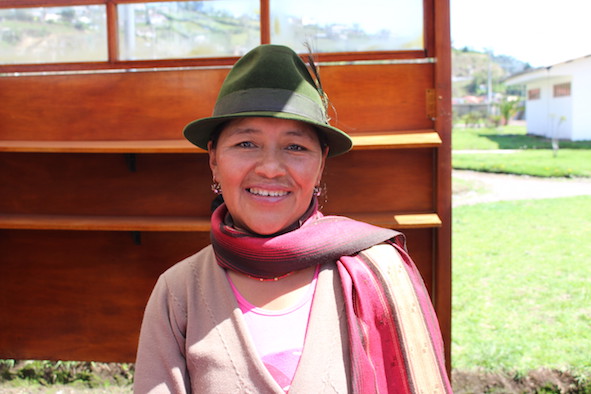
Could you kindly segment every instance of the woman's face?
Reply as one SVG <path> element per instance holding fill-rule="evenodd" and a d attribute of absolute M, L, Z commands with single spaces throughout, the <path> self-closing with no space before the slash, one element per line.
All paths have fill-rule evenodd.
<path fill-rule="evenodd" d="M 310 204 L 314 188 L 320 181 L 328 149 L 322 149 L 317 135 L 313 128 L 305 123 L 291 120 L 259 117 L 261 118 L 243 118 L 232 121 L 226 125 L 220 134 L 215 148 L 209 143 L 210 166 L 215 180 L 220 183 L 224 200 L 236 226 L 264 235 L 276 233 L 297 221 L 306 211 Z"/>

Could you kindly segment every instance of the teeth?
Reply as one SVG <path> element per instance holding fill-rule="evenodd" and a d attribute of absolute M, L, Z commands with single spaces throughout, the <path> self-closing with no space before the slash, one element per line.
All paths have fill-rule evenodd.
<path fill-rule="evenodd" d="M 277 197 L 284 196 L 288 194 L 288 192 L 284 191 L 271 191 L 255 188 L 250 188 L 249 191 L 250 193 L 261 196 L 266 196 Z"/>

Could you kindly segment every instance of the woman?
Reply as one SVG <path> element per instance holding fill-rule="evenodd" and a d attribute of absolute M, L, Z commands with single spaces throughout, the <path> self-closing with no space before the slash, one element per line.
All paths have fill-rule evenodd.
<path fill-rule="evenodd" d="M 225 201 L 212 215 L 211 245 L 171 268 L 160 277 L 146 307 L 136 363 L 135 392 L 273 393 L 290 392 L 314 393 L 333 392 L 375 393 L 451 392 L 444 366 L 441 338 L 429 298 L 417 270 L 404 249 L 402 234 L 345 218 L 321 215 L 316 199 L 326 158 L 347 152 L 353 143 L 344 132 L 327 124 L 324 95 L 298 55 L 286 47 L 265 44 L 251 51 L 237 62 L 224 81 L 212 117 L 194 121 L 185 128 L 185 138 L 208 151 L 214 189 Z"/>

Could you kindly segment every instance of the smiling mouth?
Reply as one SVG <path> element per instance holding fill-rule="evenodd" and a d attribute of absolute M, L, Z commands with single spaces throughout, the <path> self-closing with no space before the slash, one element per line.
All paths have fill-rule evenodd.
<path fill-rule="evenodd" d="M 288 195 L 290 193 L 287 191 L 271 191 L 262 189 L 254 188 L 251 188 L 247 189 L 249 193 L 259 196 L 268 197 L 280 197 Z"/>

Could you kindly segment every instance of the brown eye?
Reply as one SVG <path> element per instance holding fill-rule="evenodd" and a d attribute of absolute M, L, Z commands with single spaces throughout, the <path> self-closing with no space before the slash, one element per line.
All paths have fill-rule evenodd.
<path fill-rule="evenodd" d="M 296 144 L 291 144 L 289 145 L 288 145 L 287 149 L 293 151 L 303 151 L 307 150 L 306 148 L 300 145 Z"/>

